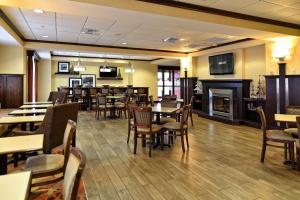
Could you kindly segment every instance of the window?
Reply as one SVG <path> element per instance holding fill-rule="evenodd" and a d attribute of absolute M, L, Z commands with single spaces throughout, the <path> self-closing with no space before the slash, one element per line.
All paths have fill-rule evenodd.
<path fill-rule="evenodd" d="M 165 95 L 175 95 L 178 97 L 180 97 L 180 68 L 178 67 L 171 67 L 159 66 L 158 68 L 158 72 L 157 76 L 158 80 L 158 97 L 160 98 Z"/>

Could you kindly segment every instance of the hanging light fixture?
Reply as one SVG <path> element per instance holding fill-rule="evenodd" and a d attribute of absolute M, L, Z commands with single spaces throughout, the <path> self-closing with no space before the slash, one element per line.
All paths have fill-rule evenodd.
<path fill-rule="evenodd" d="M 78 53 L 78 60 L 77 64 L 74 68 L 74 71 L 77 72 L 85 71 L 86 69 L 82 64 L 80 58 L 80 53 Z"/>
<path fill-rule="evenodd" d="M 107 65 L 107 61 L 105 60 L 103 67 L 100 68 L 100 72 L 111 72 L 111 67 L 110 69 Z"/>
<path fill-rule="evenodd" d="M 125 73 L 134 73 L 135 71 L 131 62 L 129 62 L 127 67 L 125 69 Z"/>

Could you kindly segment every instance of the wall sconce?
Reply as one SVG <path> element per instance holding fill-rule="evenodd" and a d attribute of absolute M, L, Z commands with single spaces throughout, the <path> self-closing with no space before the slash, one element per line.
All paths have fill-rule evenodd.
<path fill-rule="evenodd" d="M 290 58 L 291 56 L 290 49 L 286 48 L 281 48 L 283 49 L 278 48 L 274 50 L 273 53 L 273 58 L 278 59 L 279 62 L 284 62 L 285 60 Z"/>

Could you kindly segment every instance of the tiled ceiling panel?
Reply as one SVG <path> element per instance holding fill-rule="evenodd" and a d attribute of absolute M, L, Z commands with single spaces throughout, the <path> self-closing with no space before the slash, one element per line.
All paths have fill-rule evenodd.
<path fill-rule="evenodd" d="M 210 7 L 244 14 L 281 21 L 298 24 L 300 24 L 300 0 L 173 0 L 176 1 L 183 2 L 198 5 Z"/>

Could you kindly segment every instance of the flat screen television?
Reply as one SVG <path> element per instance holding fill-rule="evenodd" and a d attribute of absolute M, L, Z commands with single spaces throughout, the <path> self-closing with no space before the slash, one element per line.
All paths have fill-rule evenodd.
<path fill-rule="evenodd" d="M 234 74 L 234 58 L 233 53 L 228 53 L 226 54 L 217 55 L 213 56 L 209 56 L 209 63 L 210 75 L 219 75 L 230 74 Z"/>
<path fill-rule="evenodd" d="M 106 67 L 100 66 L 99 71 L 99 77 L 117 77 L 117 67 L 107 66 Z"/>

